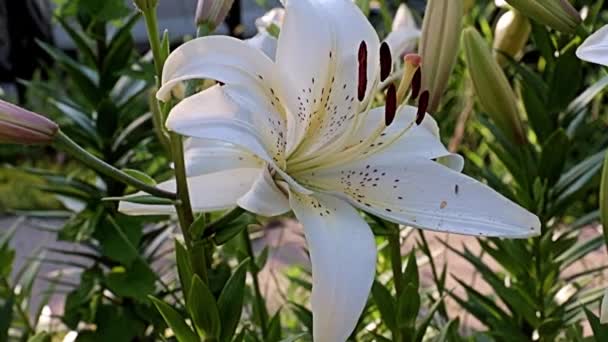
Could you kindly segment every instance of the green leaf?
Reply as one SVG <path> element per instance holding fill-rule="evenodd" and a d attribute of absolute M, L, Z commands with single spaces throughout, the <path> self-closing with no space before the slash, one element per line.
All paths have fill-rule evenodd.
<path fill-rule="evenodd" d="M 543 145 L 541 157 L 538 168 L 539 172 L 539 176 L 547 180 L 548 182 L 548 186 L 551 186 L 557 182 L 562 173 L 570 145 L 570 141 L 566 133 L 563 129 L 558 129 L 550 136 Z"/>
<path fill-rule="evenodd" d="M 72 26 L 68 24 L 65 17 L 59 16 L 53 17 L 58 21 L 61 26 L 68 34 L 74 43 L 77 48 L 78 53 L 82 55 L 84 61 L 90 65 L 94 65 L 96 60 L 95 55 L 88 41 L 88 37 L 81 31 L 73 28 Z"/>
<path fill-rule="evenodd" d="M 584 308 L 585 315 L 586 315 L 594 334 L 594 338 L 596 342 L 601 342 L 608 341 L 608 325 L 602 325 L 598 317 L 586 308 Z"/>
<path fill-rule="evenodd" d="M 417 290 L 419 287 L 419 277 L 418 270 L 415 253 L 416 252 L 412 251 L 409 256 L 405 271 L 403 275 L 404 283 L 406 285 L 410 284 Z"/>
<path fill-rule="evenodd" d="M 214 235 L 213 240 L 217 246 L 222 245 L 229 241 L 233 238 L 239 234 L 247 227 L 247 223 L 242 222 L 242 220 L 237 220 L 236 222 L 232 222 L 228 224 L 223 227 Z"/>
<path fill-rule="evenodd" d="M 143 234 L 143 223 L 137 218 L 124 215 L 118 215 L 114 218 L 116 224 L 105 220 L 103 229 L 99 229 L 95 232 L 94 236 L 100 243 L 103 255 L 128 267 L 139 255 L 138 251 L 135 246 L 138 246 Z"/>
<path fill-rule="evenodd" d="M 165 198 L 161 198 L 150 195 L 126 195 L 128 196 L 114 197 L 106 197 L 101 200 L 106 201 L 122 201 L 132 203 L 148 205 L 173 205 L 174 203 L 173 201 Z"/>
<path fill-rule="evenodd" d="M 268 332 L 267 341 L 270 342 L 279 342 L 281 339 L 282 334 L 281 327 L 281 310 L 279 309 L 271 319 L 269 323 L 268 324 Z"/>
<path fill-rule="evenodd" d="M 15 302 L 14 294 L 12 292 L 7 299 L 0 306 L 0 341 L 8 341 L 8 331 L 11 325 L 13 312 L 13 306 Z"/>
<path fill-rule="evenodd" d="M 442 327 L 439 335 L 436 341 L 439 342 L 444 342 L 455 341 L 454 337 L 457 336 L 457 330 L 459 323 L 459 319 L 457 318 L 455 319 L 450 321 L 445 325 Z"/>
<path fill-rule="evenodd" d="M 198 215 L 198 216 L 190 226 L 189 231 L 191 236 L 194 237 L 198 237 L 202 236 L 205 230 L 207 221 L 204 213 L 202 213 Z"/>
<path fill-rule="evenodd" d="M 420 308 L 421 302 L 417 287 L 416 287 L 411 283 L 405 285 L 404 289 L 400 296 L 398 300 L 397 309 L 397 325 L 401 328 L 413 328 Z"/>
<path fill-rule="evenodd" d="M 99 225 L 104 212 L 103 207 L 99 206 L 95 211 L 89 210 L 82 211 L 71 218 L 66 222 L 58 234 L 58 239 L 65 241 L 76 242 L 85 241 L 91 238 L 97 227 Z"/>
<path fill-rule="evenodd" d="M 308 341 L 312 341 L 312 340 L 309 333 L 301 333 L 285 339 L 284 339 L 279 342 L 297 342 Z"/>
<path fill-rule="evenodd" d="M 128 267 L 118 266 L 112 268 L 105 281 L 109 289 L 119 296 L 137 299 L 143 302 L 146 300 L 147 296 L 153 293 L 155 288 L 156 274 L 149 268 L 150 267 L 138 258 Z"/>
<path fill-rule="evenodd" d="M 221 293 L 218 299 L 218 306 L 221 323 L 221 328 L 220 341 L 224 341 L 229 342 L 233 337 L 241 317 L 243 306 L 245 287 L 245 282 L 250 259 L 244 259 L 238 266 L 232 275 L 228 280 Z"/>
<path fill-rule="evenodd" d="M 291 303 L 292 310 L 295 315 L 300 323 L 302 323 L 308 330 L 308 331 L 312 333 L 313 329 L 313 322 L 312 313 L 310 310 L 303 306 L 299 304 L 291 302 L 290 305 Z"/>
<path fill-rule="evenodd" d="M 603 229 L 603 233 L 605 244 L 608 245 L 608 151 L 605 156 L 604 161 L 601 179 L 600 191 L 599 195 L 600 207 L 600 216 L 602 224 Z"/>
<path fill-rule="evenodd" d="M 132 306 L 121 306 L 108 304 L 99 306 L 95 314 L 95 326 L 96 324 L 95 337 L 100 341 L 129 342 L 136 340 L 138 336 L 143 335 L 146 326 L 133 310 Z"/>
<path fill-rule="evenodd" d="M 201 338 L 212 338 L 219 339 L 221 331 L 221 323 L 220 316 L 217 304 L 213 295 L 205 283 L 196 275 L 195 275 L 192 280 L 190 291 L 188 297 L 187 306 L 193 323 Z"/>
<path fill-rule="evenodd" d="M 382 320 L 391 331 L 395 331 L 397 327 L 396 318 L 396 310 L 395 301 L 386 287 L 378 281 L 374 281 L 373 285 L 371 290 L 372 296 L 380 313 Z"/>
<path fill-rule="evenodd" d="M 139 180 L 148 185 L 153 186 L 157 185 L 157 182 L 151 177 L 145 173 L 141 171 L 132 169 L 122 169 L 122 171 L 130 176 Z"/>
<path fill-rule="evenodd" d="M 183 244 L 176 239 L 174 242 L 176 259 L 177 267 L 178 271 L 178 275 L 183 288 L 183 293 L 187 294 L 190 293 L 190 287 L 193 277 L 193 271 L 188 252 Z"/>
<path fill-rule="evenodd" d="M 170 306 L 164 302 L 151 296 L 148 298 L 151 300 L 163 317 L 168 326 L 171 328 L 176 337 L 179 342 L 198 342 L 200 341 L 196 334 L 192 330 L 186 323 L 179 313 Z"/>
<path fill-rule="evenodd" d="M 578 94 L 582 80 L 583 73 L 580 72 L 581 68 L 581 61 L 576 55 L 576 46 L 574 45 L 566 51 L 561 53 L 558 58 L 553 71 L 551 80 L 549 86 L 549 101 L 548 103 L 550 111 L 558 111 L 567 106 L 575 97 Z"/>
<path fill-rule="evenodd" d="M 269 256 L 269 250 L 270 250 L 268 246 L 265 246 L 261 252 L 257 257 L 256 259 L 255 266 L 256 266 L 258 271 L 259 271 L 264 268 Z"/>
<path fill-rule="evenodd" d="M 52 340 L 52 335 L 46 332 L 41 332 L 31 337 L 26 341 L 28 342 L 51 342 Z M 1 341 L 1 337 L 0 339 Z"/>

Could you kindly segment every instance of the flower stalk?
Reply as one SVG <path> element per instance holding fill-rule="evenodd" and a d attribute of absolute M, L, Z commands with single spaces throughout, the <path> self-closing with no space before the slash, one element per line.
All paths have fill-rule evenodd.
<path fill-rule="evenodd" d="M 207 263 L 203 244 L 197 244 L 194 252 L 194 245 L 190 231 L 191 226 L 194 221 L 194 217 L 190 199 L 185 167 L 183 143 L 181 136 L 174 133 L 169 133 L 170 146 L 175 172 L 177 195 L 178 200 L 175 206 L 180 226 L 188 252 L 191 257 L 190 259 L 193 264 L 193 269 L 203 282 L 207 283 L 208 279 L 206 267 Z M 150 6 L 142 10 L 145 19 L 149 42 L 153 53 L 156 76 L 157 87 L 160 88 L 162 77 L 162 72 L 165 60 L 161 48 L 161 42 L 159 37 L 158 20 L 156 10 L 156 6 Z M 159 102 L 157 104 L 162 112 L 162 117 L 166 117 L 166 113 L 170 108 Z"/>
<path fill-rule="evenodd" d="M 176 200 L 176 194 L 149 185 L 123 172 L 111 165 L 91 154 L 73 141 L 62 132 L 58 130 L 54 143 L 56 147 L 68 153 L 72 156 L 91 168 L 100 173 L 115 180 L 120 181 L 137 189 L 158 197 Z"/>

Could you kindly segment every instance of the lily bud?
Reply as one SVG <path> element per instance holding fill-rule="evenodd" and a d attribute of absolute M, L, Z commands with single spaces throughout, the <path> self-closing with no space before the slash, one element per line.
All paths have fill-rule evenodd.
<path fill-rule="evenodd" d="M 57 134 L 59 129 L 58 125 L 52 121 L 40 115 L 27 110 L 4 101 L 0 100 L 0 142 L 9 143 L 30 145 L 31 144 L 47 144 L 52 142 Z"/>
<path fill-rule="evenodd" d="M 573 33 L 578 25 L 581 23 L 581 17 L 574 7 L 570 3 L 568 0 L 506 0 L 510 5 L 520 11 L 525 15 L 543 24 L 565 33 Z"/>
<path fill-rule="evenodd" d="M 509 10 L 500 17 L 496 25 L 493 45 L 495 58 L 500 65 L 503 66 L 507 63 L 506 55 L 516 60 L 520 58 L 523 50 L 528 40 L 531 30 L 531 25 L 528 19 L 516 10 Z"/>
<path fill-rule="evenodd" d="M 158 0 L 133 0 L 133 1 L 135 5 L 140 11 L 144 12 L 150 10 L 152 10 L 156 8 L 158 4 Z"/>
<path fill-rule="evenodd" d="M 197 6 L 195 19 L 195 23 L 197 27 L 203 25 L 209 25 L 210 28 L 213 29 L 222 23 L 225 19 L 229 11 L 233 4 L 234 0 L 199 0 Z"/>
<path fill-rule="evenodd" d="M 468 28 L 464 31 L 463 40 L 466 59 L 473 84 L 480 104 L 482 108 L 492 119 L 498 128 L 516 143 L 523 144 L 526 140 L 517 105 L 517 99 L 506 77 L 501 68 L 492 56 L 491 48 L 481 36 L 474 28 Z"/>
<path fill-rule="evenodd" d="M 431 113 L 435 112 L 439 105 L 441 97 L 447 85 L 448 79 L 456 62 L 462 30 L 463 6 L 463 0 L 429 0 L 423 23 L 422 36 L 419 48 L 423 63 L 422 67 L 423 71 L 422 84 L 422 89 L 428 89 L 431 95 L 428 111 Z"/>

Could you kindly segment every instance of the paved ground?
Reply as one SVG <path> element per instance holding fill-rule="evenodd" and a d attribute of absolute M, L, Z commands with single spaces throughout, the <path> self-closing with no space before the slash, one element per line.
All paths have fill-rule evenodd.
<path fill-rule="evenodd" d="M 291 224 L 285 229 L 272 229 L 255 241 L 255 249 L 259 251 L 267 244 L 271 249 L 271 256 L 261 275 L 262 291 L 267 299 L 270 310 L 275 310 L 284 304 L 284 294 L 288 282 L 283 271 L 290 265 L 299 264 L 307 265 L 307 258 L 304 252 L 305 244 L 301 228 L 296 224 Z M 470 265 L 453 253 L 445 249 L 438 239 L 444 240 L 451 245 L 459 248 L 465 247 L 478 254 L 480 250 L 475 238 L 462 236 L 434 233 L 427 233 L 427 238 L 439 268 L 449 259 L 448 272 L 457 275 L 484 294 L 491 294 L 491 288 L 483 282 Z M 39 230 L 40 225 L 47 227 L 58 227 L 62 223 L 58 220 L 47 220 L 43 221 L 32 219 L 20 222 L 20 226 L 12 243 L 17 251 L 17 267 L 23 263 L 32 252 L 38 248 L 51 246 L 65 248 L 73 248 L 73 245 L 56 243 L 54 234 Z M 579 261 L 565 273 L 570 274 L 602 265 L 608 261 L 606 250 L 602 249 L 591 254 Z M 481 325 L 473 318 L 463 313 L 461 309 L 452 301 L 448 299 L 448 307 L 451 317 L 460 316 L 462 322 L 465 329 L 481 329 Z M 420 266 L 422 283 L 428 285 L 432 284 L 432 274 L 427 264 L 423 262 Z M 581 239 L 586 240 L 600 233 L 600 226 L 589 226 L 581 231 Z M 56 295 L 51 302 L 52 312 L 57 313 L 62 311 L 63 300 L 61 295 Z M 0 230 L 6 229 L 17 220 L 12 217 L 0 218 Z M 403 254 L 409 253 L 415 243 L 415 233 L 403 245 Z M 447 287 L 456 289 L 456 293 L 462 293 L 453 278 L 449 277 Z M 35 293 L 40 294 L 46 289 L 46 284 L 42 281 L 36 284 Z M 42 269 L 45 274 L 58 268 L 50 264 L 45 264 Z M 595 281 L 598 283 L 606 283 L 606 274 Z M 485 258 L 491 268 L 497 267 L 489 258 Z"/>

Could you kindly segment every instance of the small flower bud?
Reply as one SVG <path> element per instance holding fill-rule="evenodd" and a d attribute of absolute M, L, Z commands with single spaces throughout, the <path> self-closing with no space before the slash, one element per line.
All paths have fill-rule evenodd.
<path fill-rule="evenodd" d="M 196 12 L 195 21 L 196 26 L 207 25 L 212 29 L 214 29 L 224 21 L 229 11 L 233 4 L 234 0 L 199 0 L 197 6 Z"/>
<path fill-rule="evenodd" d="M 149 10 L 153 10 L 156 8 L 158 4 L 158 0 L 133 0 L 133 1 L 135 5 L 140 11 L 144 12 Z"/>
<path fill-rule="evenodd" d="M 559 31 L 567 33 L 573 33 L 581 22 L 581 18 L 578 12 L 572 6 L 568 0 L 506 0 L 506 2 L 530 18 Z"/>
<path fill-rule="evenodd" d="M 509 10 L 500 17 L 496 25 L 493 45 L 495 58 L 500 65 L 503 66 L 507 63 L 506 55 L 516 60 L 520 58 L 523 50 L 529 37 L 531 30 L 531 25 L 528 19 L 516 10 Z"/>
<path fill-rule="evenodd" d="M 436 111 L 438 107 L 449 77 L 457 60 L 460 38 L 462 30 L 463 6 L 463 0 L 429 0 L 423 23 L 422 36 L 419 49 L 423 62 L 422 89 L 428 89 L 431 95 L 428 111 L 432 113 Z"/>
<path fill-rule="evenodd" d="M 477 96 L 479 102 L 483 110 L 491 117 L 493 121 L 500 130 L 515 143 L 522 144 L 526 142 L 523 127 L 520 118 L 515 95 L 506 77 L 501 68 L 492 56 L 490 47 L 477 31 L 473 28 L 468 28 L 464 31 L 463 42 L 466 60 L 470 74 Z"/>
<path fill-rule="evenodd" d="M 51 143 L 54 139 L 59 129 L 58 125 L 46 118 L 38 114 L 29 111 L 4 101 L 0 100 L 0 142 L 9 143 L 30 145 L 31 144 L 44 144 Z"/>

